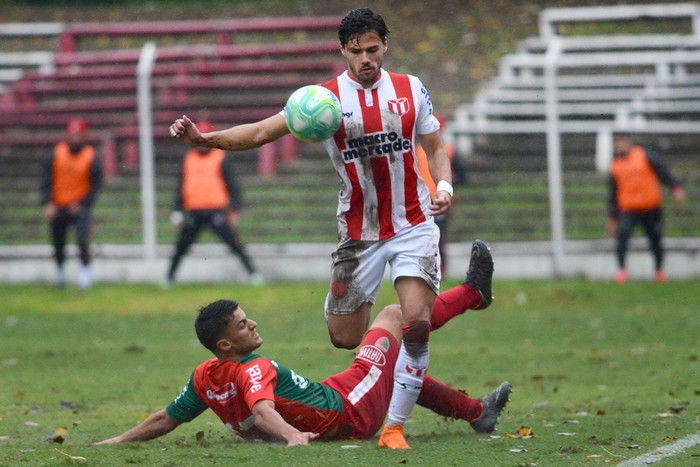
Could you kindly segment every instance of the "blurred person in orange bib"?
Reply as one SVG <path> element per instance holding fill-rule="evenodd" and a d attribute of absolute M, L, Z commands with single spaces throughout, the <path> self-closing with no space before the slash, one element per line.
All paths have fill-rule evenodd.
<path fill-rule="evenodd" d="M 44 213 L 50 224 L 54 255 L 58 270 L 58 286 L 62 288 L 66 286 L 65 259 L 65 247 L 69 226 L 75 225 L 81 265 L 77 283 L 81 290 L 89 288 L 92 282 L 90 268 L 91 259 L 90 246 L 91 210 L 102 184 L 102 172 L 100 159 L 96 153 L 95 148 L 87 142 L 88 127 L 84 119 L 76 118 L 69 121 L 66 130 L 66 138 L 55 145 L 53 153 L 45 160 L 42 168 L 40 192 L 41 202 L 44 208 Z"/>
<path fill-rule="evenodd" d="M 434 220 L 440 231 L 440 238 L 438 246 L 441 260 L 440 268 L 444 275 L 446 270 L 448 259 L 446 252 L 446 247 L 448 240 L 448 228 L 452 212 L 451 210 L 439 215 L 434 216 Z M 416 155 L 419 171 L 429 191 L 431 197 L 434 196 L 437 186 L 430 172 L 429 162 L 424 149 L 419 145 L 416 150 Z M 447 153 L 452 169 L 452 178 L 454 186 L 466 183 L 466 174 L 460 162 L 459 157 L 455 157 L 456 152 L 454 146 L 448 143 L 442 143 Z M 439 122 L 442 129 L 445 125 L 445 118 L 436 112 L 434 115 Z M 457 201 L 456 192 L 452 199 L 453 206 Z"/>
<path fill-rule="evenodd" d="M 610 172 L 609 185 L 609 216 L 607 228 L 609 235 L 617 238 L 616 254 L 618 269 L 616 275 L 616 282 L 625 283 L 628 279 L 625 261 L 629 240 L 636 225 L 641 224 L 649 241 L 649 246 L 654 258 L 655 270 L 655 281 L 664 283 L 666 276 L 663 268 L 664 252 L 662 242 L 663 232 L 662 197 L 661 184 L 670 187 L 673 198 L 680 203 L 685 202 L 685 194 L 681 186 L 654 152 L 646 148 L 633 144 L 629 134 L 616 134 L 614 138 L 614 156 Z"/>
<path fill-rule="evenodd" d="M 201 229 L 207 226 L 228 246 L 231 252 L 239 257 L 249 276 L 249 282 L 260 285 L 264 280 L 255 267 L 244 246 L 238 233 L 238 228 L 242 203 L 241 189 L 234 172 L 233 166 L 223 150 L 210 148 L 194 148 L 185 153 L 175 196 L 174 209 L 171 215 L 171 221 L 180 232 L 171 261 L 166 280 L 167 287 L 172 286 L 176 272 L 181 260 L 195 241 Z M 203 121 L 196 124 L 205 131 L 214 131 L 211 122 Z"/>

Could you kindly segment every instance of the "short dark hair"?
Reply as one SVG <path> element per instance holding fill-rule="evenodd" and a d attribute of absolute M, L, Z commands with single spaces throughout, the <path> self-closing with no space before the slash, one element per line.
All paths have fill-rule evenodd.
<path fill-rule="evenodd" d="M 233 300 L 225 300 L 221 299 L 201 308 L 195 321 L 195 330 L 200 343 L 206 348 L 216 354 L 216 345 L 224 330 L 231 320 L 235 311 L 238 309 L 239 305 L 237 301 Z"/>
<path fill-rule="evenodd" d="M 374 12 L 369 8 L 357 8 L 349 11 L 342 20 L 339 27 L 338 34 L 341 46 L 345 46 L 349 41 L 369 32 L 375 32 L 384 43 L 390 32 L 382 16 Z"/>

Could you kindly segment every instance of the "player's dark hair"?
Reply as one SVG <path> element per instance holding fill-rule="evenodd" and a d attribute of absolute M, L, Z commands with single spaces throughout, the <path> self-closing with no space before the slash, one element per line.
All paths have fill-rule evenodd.
<path fill-rule="evenodd" d="M 369 8 L 357 8 L 349 11 L 342 20 L 339 27 L 338 34 L 341 46 L 345 46 L 349 41 L 369 32 L 375 32 L 384 43 L 390 32 L 382 16 L 374 12 Z"/>
<path fill-rule="evenodd" d="M 233 300 L 218 300 L 200 309 L 197 317 L 195 321 L 195 330 L 200 343 L 206 348 L 216 354 L 216 345 L 226 327 L 233 317 L 234 312 L 238 309 L 239 305 L 237 301 Z"/>

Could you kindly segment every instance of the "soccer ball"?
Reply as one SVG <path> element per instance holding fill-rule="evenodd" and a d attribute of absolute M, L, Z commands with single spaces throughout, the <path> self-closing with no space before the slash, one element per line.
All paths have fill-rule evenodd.
<path fill-rule="evenodd" d="M 308 85 L 298 89 L 289 96 L 284 109 L 284 113 L 287 126 L 292 134 L 301 141 L 315 143 L 329 138 L 339 129 L 341 121 L 341 113 L 339 100 L 331 90 L 319 85 Z"/>

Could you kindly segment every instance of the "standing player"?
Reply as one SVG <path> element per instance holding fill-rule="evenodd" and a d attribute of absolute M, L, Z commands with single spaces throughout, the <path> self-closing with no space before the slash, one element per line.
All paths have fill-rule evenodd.
<path fill-rule="evenodd" d="M 180 232 L 172 256 L 166 280 L 166 287 L 172 286 L 176 272 L 182 258 L 196 239 L 202 227 L 207 226 L 228 246 L 230 251 L 239 257 L 248 274 L 250 283 L 261 286 L 263 280 L 262 275 L 257 271 L 238 234 L 238 225 L 242 201 L 240 186 L 234 174 L 232 164 L 222 149 L 196 148 L 187 152 L 184 157 L 177 186 L 173 212 L 170 219 Z M 213 131 L 213 125 L 206 121 L 200 121 L 197 126 L 203 131 Z"/>
<path fill-rule="evenodd" d="M 288 446 L 306 445 L 315 440 L 363 439 L 372 437 L 381 426 L 391 397 L 393 368 L 397 361 L 402 319 L 399 307 L 393 304 L 380 312 L 364 338 L 360 350 L 349 368 L 318 383 L 304 377 L 283 365 L 254 352 L 264 343 L 256 324 L 234 300 L 218 300 L 201 309 L 195 321 L 195 329 L 201 344 L 215 355 L 196 367 L 181 393 L 171 404 L 151 415 L 138 425 L 120 435 L 96 443 L 101 444 L 148 440 L 165 435 L 185 422 L 189 422 L 208 409 L 212 409 L 228 429 L 247 439 L 276 440 L 286 442 Z M 477 433 L 492 433 L 509 396 L 512 387 L 506 381 L 480 401 L 429 377 L 427 377 L 418 403 L 442 416 L 468 421 Z"/>
<path fill-rule="evenodd" d="M 45 216 L 49 220 L 55 260 L 58 271 L 58 286 L 62 288 L 66 286 L 66 277 L 64 267 L 66 241 L 69 227 L 74 224 L 80 254 L 81 268 L 78 279 L 78 287 L 83 291 L 91 286 L 90 264 L 91 260 L 90 245 L 91 209 L 102 183 L 102 173 L 100 159 L 96 153 L 94 147 L 87 142 L 88 127 L 84 119 L 77 118 L 70 120 L 66 128 L 66 138 L 55 146 L 53 153 L 44 161 L 41 177 L 40 194 Z"/>
<path fill-rule="evenodd" d="M 666 277 L 663 267 L 664 252 L 662 243 L 663 229 L 663 201 L 661 185 L 670 186 L 672 195 L 677 202 L 681 203 L 685 202 L 685 194 L 681 186 L 654 152 L 643 147 L 633 145 L 628 134 L 617 134 L 614 138 L 614 155 L 609 178 L 609 205 L 608 234 L 617 238 L 616 257 L 618 265 L 616 281 L 623 284 L 628 278 L 625 262 L 628 242 L 636 225 L 641 224 L 649 241 L 649 246 L 654 258 L 655 270 L 655 281 L 664 282 Z"/>
<path fill-rule="evenodd" d="M 391 278 L 399 299 L 403 317 L 402 346 L 396 367 L 395 384 L 387 425 L 379 441 L 380 446 L 396 449 L 409 449 L 403 434 L 403 425 L 416 403 L 429 363 L 429 341 L 431 313 L 440 285 L 439 231 L 432 218 L 449 211 L 452 195 L 450 164 L 439 134 L 439 128 L 428 92 L 417 77 L 387 72 L 382 67 L 389 31 L 382 17 L 368 8 L 349 10 L 339 26 L 340 51 L 347 63 L 347 71 L 323 85 L 338 95 L 343 111 L 343 121 L 335 136 L 323 142 L 341 180 L 337 213 L 339 242 L 332 256 L 331 279 L 325 306 L 325 314 L 331 341 L 336 347 L 352 349 L 358 346 L 370 323 L 371 309 L 376 300 L 387 263 L 391 268 Z M 259 122 L 203 134 L 185 115 L 170 126 L 171 134 L 190 145 L 212 147 L 235 151 L 255 148 L 289 134 L 284 115 L 280 113 Z M 467 286 L 473 308 L 486 308 L 492 301 L 491 281 L 492 267 L 490 255 L 485 259 L 486 252 L 476 257 L 471 286 Z M 418 140 L 426 151 L 433 179 L 439 181 L 432 199 L 418 171 L 415 153 Z"/>

